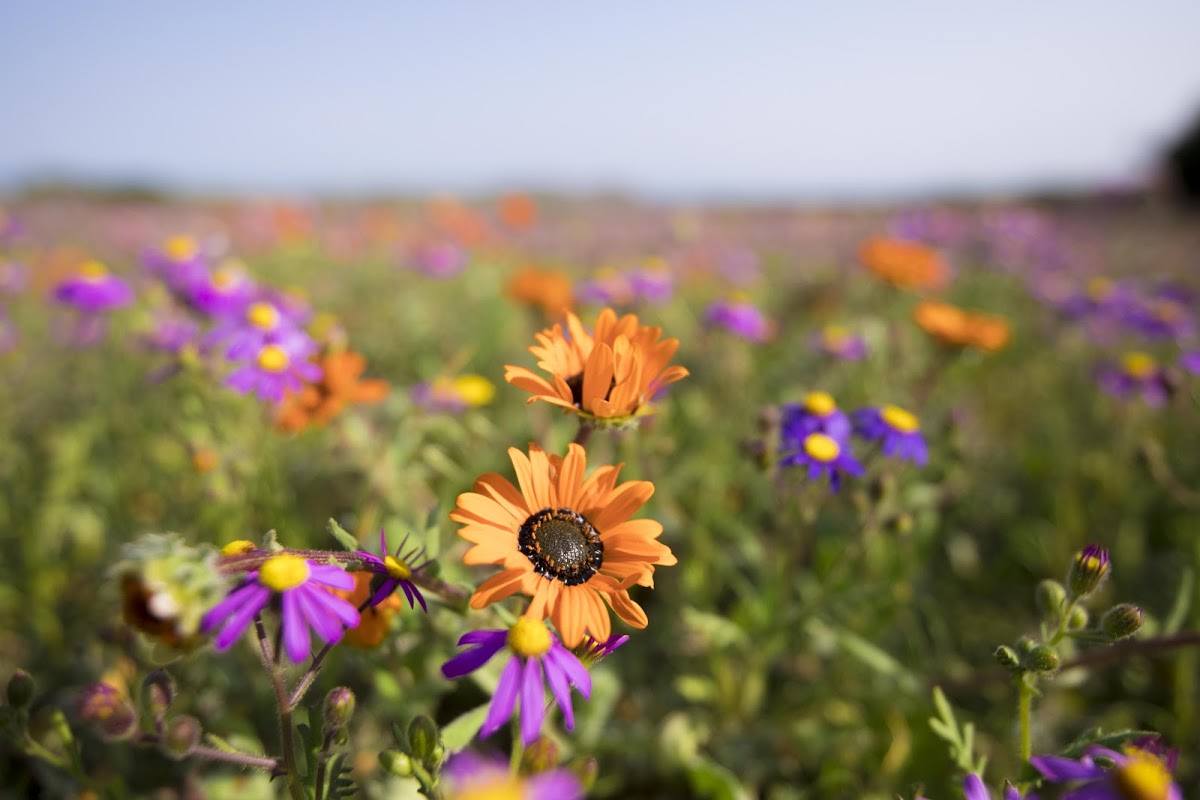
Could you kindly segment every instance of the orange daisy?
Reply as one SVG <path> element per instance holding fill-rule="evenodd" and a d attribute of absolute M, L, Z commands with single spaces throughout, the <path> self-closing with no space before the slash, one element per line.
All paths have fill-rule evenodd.
<path fill-rule="evenodd" d="M 663 529 L 658 521 L 631 518 L 653 493 L 653 484 L 647 481 L 616 482 L 621 466 L 600 466 L 586 477 L 586 450 L 573 442 L 565 458 L 550 454 L 531 444 L 528 455 L 515 447 L 508 450 L 517 476 L 519 489 L 498 473 L 480 475 L 471 492 L 460 494 L 450 518 L 464 526 L 457 533 L 473 545 L 463 556 L 467 565 L 496 564 L 503 569 L 482 583 L 469 601 L 472 608 L 481 608 L 520 592 L 533 598 L 524 615 L 536 619 L 551 618 L 568 648 L 580 644 L 585 634 L 597 641 L 606 641 L 612 630 L 607 605 L 627 624 L 644 629 L 649 621 L 642 608 L 629 596 L 628 588 L 635 584 L 652 587 L 654 567 L 678 563 L 669 548 L 658 541 Z"/>
<path fill-rule="evenodd" d="M 507 293 L 510 298 L 522 304 L 541 308 L 547 316 L 555 317 L 570 309 L 574 302 L 572 282 L 566 273 L 556 270 L 545 270 L 532 266 L 526 266 L 513 275 L 507 284 Z"/>
<path fill-rule="evenodd" d="M 921 244 L 904 240 L 875 237 L 864 242 L 859 251 L 860 259 L 869 270 L 881 278 L 899 287 L 906 288 L 936 288 L 945 284 L 948 277 L 948 268 L 936 250 Z"/>
<path fill-rule="evenodd" d="M 383 380 L 364 380 L 360 377 L 366 366 L 365 360 L 360 354 L 350 351 L 328 352 L 319 361 L 323 373 L 320 382 L 307 385 L 300 391 L 289 394 L 281 405 L 276 420 L 279 427 L 286 431 L 298 431 L 310 426 L 324 424 L 336 416 L 348 405 L 380 402 L 389 392 L 389 385 Z"/>
<path fill-rule="evenodd" d="M 506 365 L 505 381 L 532 394 L 528 402 L 543 400 L 593 420 L 619 422 L 648 412 L 648 403 L 660 389 L 687 376 L 689 371 L 680 365 L 668 365 L 680 345 L 676 338 L 661 339 L 662 328 L 640 325 L 636 315 L 627 314 L 619 318 L 613 310 L 605 308 L 598 316 L 593 333 L 588 334 L 577 316 L 569 312 L 566 316 L 567 331 L 557 324 L 536 334 L 537 344 L 528 349 L 538 358 L 537 366 L 551 376 L 547 379 L 522 366 Z"/>
<path fill-rule="evenodd" d="M 1007 322 L 1003 317 L 968 311 L 947 303 L 927 300 L 919 304 L 914 311 L 914 318 L 919 327 L 939 340 L 952 345 L 973 347 L 988 351 L 1000 351 L 1007 343 L 1011 333 Z"/>

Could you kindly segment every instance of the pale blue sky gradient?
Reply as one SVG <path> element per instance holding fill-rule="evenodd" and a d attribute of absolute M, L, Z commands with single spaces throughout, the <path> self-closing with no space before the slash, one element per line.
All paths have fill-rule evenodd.
<path fill-rule="evenodd" d="M 61 2 L 5 0 L 0 5 L 0 183 L 48 174 L 148 180 L 198 190 L 485 190 L 511 184 L 566 190 L 617 188 L 667 196 L 876 196 L 944 189 L 990 190 L 1054 182 L 1086 183 L 1125 180 L 1145 172 L 1156 152 L 1200 105 L 1200 2 L 805 2 L 420 2 L 405 0 L 345 2 Z"/>

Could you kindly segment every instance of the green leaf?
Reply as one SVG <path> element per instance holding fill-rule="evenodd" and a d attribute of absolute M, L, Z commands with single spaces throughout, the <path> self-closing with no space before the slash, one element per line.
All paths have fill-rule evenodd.
<path fill-rule="evenodd" d="M 1069 758 L 1079 758 L 1090 746 L 1097 745 L 1111 749 L 1117 749 L 1126 742 L 1137 739 L 1158 736 L 1157 732 L 1144 730 L 1128 729 L 1117 732 L 1106 734 L 1100 728 L 1094 728 L 1082 734 L 1063 751 L 1062 755 Z"/>
<path fill-rule="evenodd" d="M 483 704 L 461 715 L 441 729 L 441 733 L 443 745 L 448 753 L 459 751 L 466 747 L 477 734 L 487 715 L 489 704 Z"/>
<path fill-rule="evenodd" d="M 330 518 L 327 525 L 329 533 L 334 537 L 343 548 L 349 551 L 355 551 L 360 549 L 360 544 L 357 538 L 352 534 L 347 531 L 334 519 Z"/>

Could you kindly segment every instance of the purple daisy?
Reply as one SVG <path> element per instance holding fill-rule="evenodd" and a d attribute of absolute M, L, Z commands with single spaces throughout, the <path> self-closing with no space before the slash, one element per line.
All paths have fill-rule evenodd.
<path fill-rule="evenodd" d="M 465 269 L 469 259 L 463 248 L 452 242 L 429 242 L 417 246 L 410 255 L 410 262 L 415 268 L 428 277 L 442 279 L 453 277 Z"/>
<path fill-rule="evenodd" d="M 219 653 L 227 650 L 277 594 L 280 600 L 281 634 L 285 650 L 293 662 L 300 663 L 311 653 L 309 627 L 324 641 L 331 644 L 340 640 L 346 628 L 359 625 L 359 613 L 352 604 L 332 593 L 331 589 L 351 591 L 355 584 L 354 577 L 338 566 L 319 564 L 291 554 L 284 553 L 270 557 L 256 570 L 248 574 L 245 581 L 202 618 L 201 630 L 207 633 L 220 626 L 214 644 Z"/>
<path fill-rule="evenodd" d="M 747 301 L 717 301 L 710 305 L 706 313 L 706 318 L 709 324 L 721 327 L 742 338 L 754 342 L 765 342 L 771 337 L 771 323 L 757 307 Z"/>
<path fill-rule="evenodd" d="M 553 696 L 562 713 L 566 730 L 573 730 L 574 720 L 570 689 L 573 685 L 585 699 L 591 695 L 591 677 L 578 658 L 563 646 L 542 621 L 522 616 L 509 630 L 483 630 L 468 632 L 459 639 L 458 645 L 474 645 L 442 665 L 443 675 L 449 679 L 461 677 L 481 667 L 507 645 L 513 654 L 502 673 L 480 734 L 485 737 L 491 735 L 511 718 L 518 695 L 520 699 L 521 738 L 527 746 L 539 736 L 545 712 L 543 673 L 550 686 Z"/>
<path fill-rule="evenodd" d="M 582 644 L 577 648 L 579 657 L 584 665 L 591 666 L 606 658 L 626 643 L 630 637 L 626 634 L 612 634 L 605 641 L 601 642 L 585 635 Z"/>
<path fill-rule="evenodd" d="M 839 491 L 842 475 L 858 476 L 864 472 L 863 467 L 854 457 L 846 444 L 825 433 L 813 432 L 805 436 L 799 443 L 798 449 L 794 452 L 785 454 L 780 463 L 787 466 L 806 466 L 808 479 L 816 480 L 824 475 L 828 475 L 831 487 L 834 492 Z"/>
<path fill-rule="evenodd" d="M 277 344 L 286 338 L 294 339 L 293 344 L 298 343 L 295 336 L 308 337 L 300 330 L 298 321 L 287 313 L 277 303 L 260 299 L 242 306 L 234 313 L 222 316 L 205 338 L 205 349 L 224 346 L 226 357 L 232 360 L 244 359 L 268 344 Z"/>
<path fill-rule="evenodd" d="M 833 397 L 825 391 L 814 391 L 807 394 L 801 404 L 787 404 L 782 407 L 782 417 L 780 434 L 783 451 L 789 453 L 801 449 L 804 438 L 809 434 L 816 432 L 823 433 L 843 444 L 848 442 L 851 432 L 851 424 L 847 415 L 839 409 Z"/>
<path fill-rule="evenodd" d="M 428 561 L 413 567 L 413 559 L 421 557 L 422 552 L 420 548 L 415 548 L 402 555 L 403 541 L 394 555 L 388 552 L 385 531 L 380 529 L 379 555 L 361 549 L 356 553 L 370 564 L 369 569 L 382 579 L 370 599 L 370 605 L 374 607 L 393 594 L 397 588 L 402 589 L 412 609 L 418 602 L 424 611 L 428 612 L 427 603 L 418 586 L 413 581 L 411 577 L 429 563 Z"/>
<path fill-rule="evenodd" d="M 849 361 L 856 361 L 863 360 L 867 354 L 866 342 L 861 336 L 854 334 L 842 326 L 834 325 L 827 325 L 813 339 L 812 345 L 814 350 L 832 358 Z"/>
<path fill-rule="evenodd" d="M 203 314 L 210 316 L 231 316 L 241 314 L 252 298 L 257 288 L 241 263 L 232 259 L 223 263 L 216 269 L 193 282 L 187 287 L 188 304 Z"/>
<path fill-rule="evenodd" d="M 598 271 L 593 279 L 578 283 L 575 289 L 575 295 L 579 302 L 590 305 L 624 305 L 631 300 L 632 291 L 626 276 L 609 268 Z"/>
<path fill-rule="evenodd" d="M 147 250 L 142 255 L 143 264 L 153 274 L 163 281 L 170 289 L 186 299 L 190 288 L 207 278 L 207 266 L 198 244 L 191 236 L 173 236 L 165 241 L 161 247 Z"/>
<path fill-rule="evenodd" d="M 654 305 L 664 304 L 670 300 L 674 292 L 674 279 L 666 262 L 661 259 L 651 259 L 644 267 L 630 272 L 627 277 L 629 287 L 635 298 L 639 301 Z"/>
<path fill-rule="evenodd" d="M 894 405 L 887 404 L 879 407 L 871 407 L 860 410 L 854 413 L 854 430 L 863 438 L 881 443 L 881 450 L 884 455 L 908 460 L 920 466 L 926 465 L 928 458 L 927 444 L 921 432 L 919 419 L 913 413 Z"/>
<path fill-rule="evenodd" d="M 1124 317 L 1132 306 L 1134 299 L 1133 293 L 1129 288 L 1106 277 L 1096 276 L 1089 280 L 1083 290 L 1066 296 L 1059 304 L 1060 311 L 1069 318 L 1074 319 L 1097 316 L 1111 316 Z"/>
<path fill-rule="evenodd" d="M 1096 379 L 1103 390 L 1113 396 L 1124 399 L 1138 396 L 1148 405 L 1156 407 L 1164 405 L 1169 399 L 1174 387 L 1166 371 L 1162 368 L 1154 357 L 1142 351 L 1132 351 L 1124 354 L 1118 364 L 1109 363 L 1101 365 L 1096 371 Z"/>
<path fill-rule="evenodd" d="M 963 783 L 963 794 L 964 800 L 991 800 L 991 795 L 980 777 L 973 773 L 967 775 Z M 1006 782 L 1003 800 L 1038 800 L 1034 794 L 1027 795 L 1023 798 L 1020 792 L 1010 783 Z"/>
<path fill-rule="evenodd" d="M 1127 800 L 1131 798 L 1150 800 L 1183 800 L 1182 791 L 1172 778 L 1178 756 L 1175 751 L 1164 748 L 1155 740 L 1144 740 L 1125 747 L 1122 753 L 1099 746 L 1090 748 L 1084 756 L 1078 760 L 1051 755 L 1034 756 L 1029 761 L 1050 783 L 1075 785 L 1074 789 L 1063 795 L 1063 800 Z M 1099 756 L 1112 766 L 1102 766 L 1094 759 Z"/>
<path fill-rule="evenodd" d="M 178 314 L 164 313 L 156 317 L 152 328 L 144 335 L 143 340 L 149 348 L 173 354 L 177 354 L 189 345 L 195 343 L 199 330 L 199 326 L 194 320 Z"/>
<path fill-rule="evenodd" d="M 134 292 L 125 281 L 111 274 L 102 262 L 92 260 L 84 263 L 79 269 L 76 275 L 62 282 L 55 288 L 54 295 L 59 302 L 72 306 L 83 312 L 93 314 L 128 305 L 134 298 Z"/>
<path fill-rule="evenodd" d="M 226 385 L 241 393 L 253 393 L 267 402 L 280 403 L 287 392 L 301 390 L 305 384 L 319 381 L 323 374 L 320 367 L 308 359 L 316 347 L 306 335 L 298 333 L 296 337 L 284 337 L 277 343 L 265 343 L 246 361 L 226 378 Z"/>
<path fill-rule="evenodd" d="M 503 760 L 484 757 L 468 751 L 455 754 L 449 759 L 442 773 L 446 786 L 445 792 L 446 800 L 464 800 L 468 798 L 501 797 L 516 800 L 581 800 L 584 796 L 583 786 L 573 773 L 564 769 L 553 769 L 527 777 L 513 774 Z"/>
<path fill-rule="evenodd" d="M 1153 339 L 1183 339 L 1195 333 L 1195 320 L 1191 309 L 1183 302 L 1170 295 L 1156 294 L 1156 295 L 1131 304 L 1124 317 L 1126 323 L 1146 337 Z"/>

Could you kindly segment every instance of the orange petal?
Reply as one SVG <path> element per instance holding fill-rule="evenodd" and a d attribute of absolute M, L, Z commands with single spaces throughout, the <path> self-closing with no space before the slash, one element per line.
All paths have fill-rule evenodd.
<path fill-rule="evenodd" d="M 513 464 L 521 491 L 525 501 L 526 506 L 532 513 L 545 508 L 534 489 L 535 485 L 530 458 L 522 451 L 514 447 L 509 447 L 508 453 Z"/>
<path fill-rule="evenodd" d="M 606 541 L 613 536 L 632 535 L 639 536 L 646 539 L 657 539 L 663 534 L 663 527 L 661 523 L 651 519 L 632 519 L 614 526 L 601 534 L 601 540 Z"/>
<path fill-rule="evenodd" d="M 524 522 L 531 512 L 526 506 L 523 495 L 505 478 L 498 473 L 490 472 L 477 477 L 474 489 L 478 493 L 484 494 L 505 508 L 518 526 Z"/>
<path fill-rule="evenodd" d="M 630 598 L 628 592 L 622 591 L 605 596 L 614 611 L 622 620 L 634 628 L 643 629 L 648 625 L 648 618 L 642 608 Z"/>
<path fill-rule="evenodd" d="M 579 594 L 588 590 L 578 586 L 562 586 L 554 609 L 553 618 L 564 644 L 568 647 L 576 647 L 583 638 L 583 601 Z"/>
<path fill-rule="evenodd" d="M 584 627 L 588 634 L 594 639 L 600 642 L 606 641 L 611 634 L 611 619 L 607 608 L 596 592 L 584 590 L 579 595 L 584 601 Z"/>
<path fill-rule="evenodd" d="M 586 470 L 586 452 L 583 447 L 575 443 L 570 443 L 568 447 L 568 453 L 563 461 L 559 471 L 558 482 L 558 501 L 563 507 L 573 508 L 581 489 L 584 474 Z"/>
<path fill-rule="evenodd" d="M 654 493 L 654 485 L 648 481 L 630 481 L 621 485 L 600 501 L 600 510 L 590 520 L 595 527 L 602 532 L 629 519 Z"/>
<path fill-rule="evenodd" d="M 584 370 L 581 406 L 585 409 L 591 411 L 598 400 L 604 399 L 608 394 L 611 385 L 613 374 L 613 351 L 607 344 L 599 343 L 592 351 Z"/>
<path fill-rule="evenodd" d="M 486 495 L 473 492 L 467 492 L 459 495 L 456 501 L 456 512 L 461 511 L 471 515 L 466 520 L 478 519 L 496 526 L 505 528 L 514 527 L 514 523 L 515 517 L 505 505 Z M 464 521 L 460 513 L 457 517 L 452 511 L 451 518 L 457 521 Z M 515 523 L 518 527 L 523 519 Z"/>
<path fill-rule="evenodd" d="M 529 454 L 533 484 L 533 491 L 539 502 L 538 509 L 557 506 L 557 493 L 556 489 L 551 481 L 549 460 L 544 450 L 535 445 L 531 445 Z"/>
<path fill-rule="evenodd" d="M 530 569 L 508 569 L 492 576 L 482 583 L 470 599 L 471 608 L 480 609 L 500 600 L 504 599 L 522 590 L 527 575 L 533 574 Z"/>

